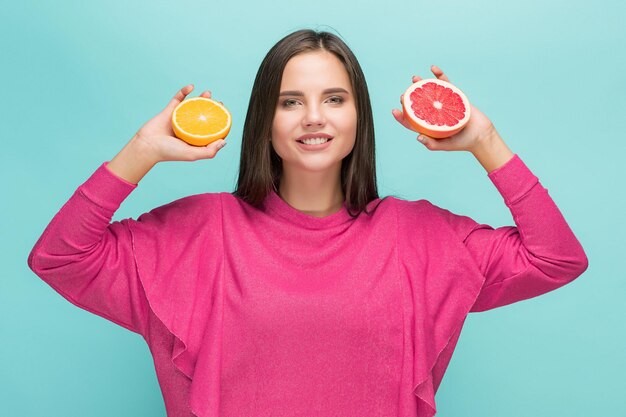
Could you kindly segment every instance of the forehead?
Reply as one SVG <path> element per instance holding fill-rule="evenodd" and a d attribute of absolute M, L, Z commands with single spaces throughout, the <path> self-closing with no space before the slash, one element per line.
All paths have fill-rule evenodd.
<path fill-rule="evenodd" d="M 342 87 L 351 92 L 351 85 L 349 76 L 342 62 L 332 53 L 325 51 L 316 51 L 299 54 L 293 57 L 288 61 L 285 67 L 281 83 L 281 90 L 292 89 L 302 90 L 309 89 L 323 89 L 329 87 Z"/>

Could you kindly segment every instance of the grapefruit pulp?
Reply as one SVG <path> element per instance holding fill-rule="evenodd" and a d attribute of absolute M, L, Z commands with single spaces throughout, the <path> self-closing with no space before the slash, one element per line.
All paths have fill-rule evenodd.
<path fill-rule="evenodd" d="M 208 98 L 202 97 L 195 97 L 183 101 L 176 106 L 172 114 L 171 123 L 174 134 L 180 139 L 194 146 L 205 146 L 217 140 L 225 138 L 228 134 L 230 130 L 232 122 L 231 114 L 223 104 Z"/>
<path fill-rule="evenodd" d="M 462 130 L 470 119 L 470 105 L 469 101 L 463 92 L 451 83 L 438 79 L 423 79 L 411 85 L 405 92 L 402 99 L 402 106 L 404 115 L 414 129 L 423 134 L 435 138 L 446 138 L 455 134 Z"/>

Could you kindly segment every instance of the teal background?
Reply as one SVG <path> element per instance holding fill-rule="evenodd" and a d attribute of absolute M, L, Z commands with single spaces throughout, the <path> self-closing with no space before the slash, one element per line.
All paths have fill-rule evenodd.
<path fill-rule="evenodd" d="M 394 194 L 409 199 L 425 198 L 438 205 L 496 227 L 514 224 L 506 205 L 478 162 L 469 153 L 429 151 L 414 139 L 417 135 L 398 124 L 391 115 L 413 74 L 428 78 L 430 64 L 437 64 L 492 121 L 510 148 L 522 158 L 550 193 L 589 255 L 589 269 L 573 283 L 543 296 L 489 311 L 470 315 L 437 396 L 438 416 L 624 416 L 626 359 L 625 292 L 624 145 L 626 48 L 625 5 L 618 1 L 546 1 L 503 2 L 498 0 L 460 1 L 328 1 L 304 2 L 98 1 L 45 0 L 3 3 L 0 30 L 2 99 L 0 103 L 2 135 L 0 246 L 4 268 L 0 282 L 0 416 L 166 416 L 149 349 L 138 335 L 69 304 L 29 270 L 26 257 L 50 220 L 75 190 L 103 162 L 112 159 L 142 125 L 161 110 L 181 86 L 194 82 L 193 97 L 208 89 L 232 111 L 234 119 L 228 146 L 213 160 L 157 164 L 115 214 L 114 220 L 133 217 L 188 194 L 234 190 L 238 166 L 241 134 L 252 84 L 262 57 L 277 40 L 300 27 L 327 30 L 342 36 L 360 60 L 369 86 L 375 118 L 380 196 Z"/>

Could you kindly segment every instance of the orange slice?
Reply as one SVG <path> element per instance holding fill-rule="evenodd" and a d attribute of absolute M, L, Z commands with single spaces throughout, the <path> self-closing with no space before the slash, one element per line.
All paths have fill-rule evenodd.
<path fill-rule="evenodd" d="M 195 97 L 183 101 L 174 109 L 171 122 L 173 131 L 177 137 L 191 145 L 198 146 L 205 146 L 217 140 L 225 138 L 230 131 L 232 120 L 230 112 L 220 103 L 208 98 L 200 97 Z"/>

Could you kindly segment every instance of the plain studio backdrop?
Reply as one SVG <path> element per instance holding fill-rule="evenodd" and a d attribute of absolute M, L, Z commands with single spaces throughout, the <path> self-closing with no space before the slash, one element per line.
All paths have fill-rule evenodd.
<path fill-rule="evenodd" d="M 495 227 L 514 224 L 508 208 L 478 162 L 469 153 L 429 151 L 390 115 L 414 74 L 431 79 L 430 64 L 438 65 L 475 105 L 490 118 L 509 147 L 520 156 L 548 190 L 588 254 L 590 268 L 573 283 L 540 297 L 486 312 L 470 314 L 436 398 L 439 417 L 624 416 L 626 304 L 624 190 L 626 36 L 624 3 L 617 0 L 594 2 L 576 0 L 507 2 L 497 0 L 429 2 L 319 1 L 314 2 L 100 1 L 45 0 L 3 3 L 0 29 L 1 65 L 2 189 L 0 240 L 3 270 L 0 282 L 0 414 L 4 416 L 166 416 L 148 346 L 140 336 L 72 305 L 27 269 L 27 255 L 49 221 L 80 184 L 103 162 L 112 159 L 143 124 L 160 111 L 180 87 L 194 82 L 193 97 L 208 89 L 232 111 L 233 123 L 228 146 L 213 160 L 159 164 L 146 176 L 112 219 L 132 217 L 189 194 L 234 190 L 244 118 L 256 70 L 270 46 L 297 28 L 323 29 L 341 35 L 361 62 L 368 84 L 374 111 L 379 192 L 414 200 L 422 198 Z"/>

